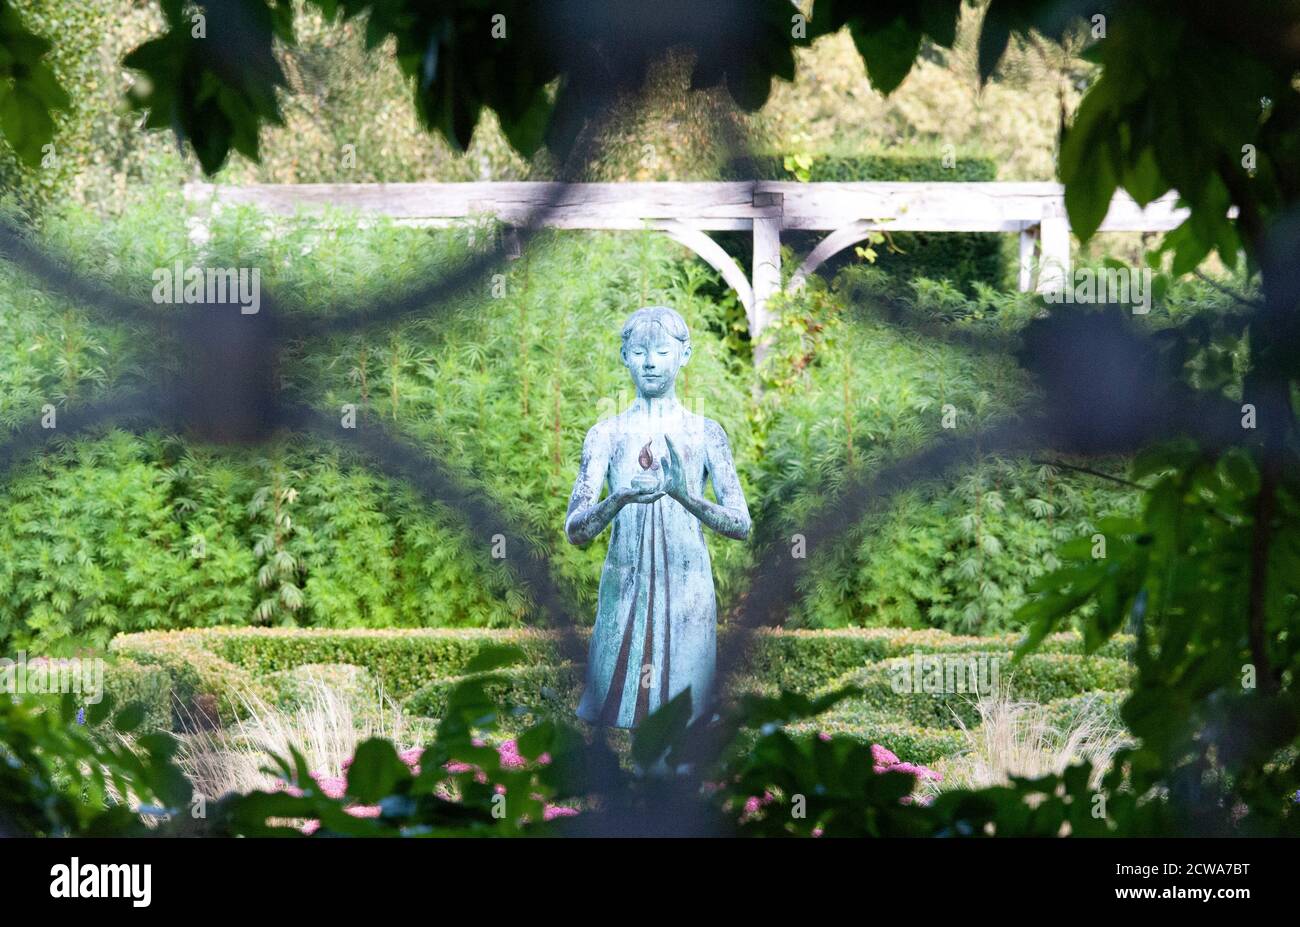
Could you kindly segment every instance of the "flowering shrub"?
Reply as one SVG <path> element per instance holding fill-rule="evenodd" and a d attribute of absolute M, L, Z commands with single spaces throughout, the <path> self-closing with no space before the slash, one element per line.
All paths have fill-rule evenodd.
<path fill-rule="evenodd" d="M 331 776 L 311 771 L 310 776 L 320 794 L 330 799 L 343 802 L 345 814 L 358 818 L 378 818 L 383 811 L 380 804 L 363 804 L 351 801 L 348 797 L 348 782 L 346 776 Z M 530 762 L 520 753 L 516 740 L 510 739 L 495 746 L 502 769 L 522 769 Z M 485 772 L 474 764 L 453 760 L 442 765 L 447 772 L 456 774 L 471 773 L 477 783 L 486 784 L 488 780 Z M 420 759 L 424 751 L 418 747 L 398 752 L 397 756 L 417 778 L 420 774 Z M 571 807 L 546 803 L 542 815 L 543 822 L 579 814 L 578 809 Z M 281 784 L 281 790 L 294 797 L 302 797 L 308 793 L 302 788 L 288 784 Z M 301 831 L 309 835 L 317 832 L 322 824 L 318 819 L 305 821 Z M 454 791 L 450 788 L 444 788 L 439 791 L 446 800 L 455 801 Z M 550 757 L 544 753 L 534 759 L 536 763 L 543 766 L 550 762 Z M 496 794 L 506 795 L 506 787 L 498 783 L 494 788 Z M 471 742 L 477 747 L 485 747 L 487 743 L 475 737 Z M 343 762 L 345 771 L 353 765 L 354 757 Z"/>
<path fill-rule="evenodd" d="M 890 772 L 903 772 L 912 775 L 918 780 L 942 781 L 943 776 L 937 772 L 924 766 L 900 761 L 897 756 L 887 749 L 877 744 L 872 744 L 870 748 L 874 762 L 873 771 L 877 773 Z"/>

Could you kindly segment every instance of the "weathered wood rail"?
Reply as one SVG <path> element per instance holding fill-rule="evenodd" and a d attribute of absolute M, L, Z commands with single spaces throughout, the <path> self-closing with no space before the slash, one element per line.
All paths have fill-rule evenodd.
<path fill-rule="evenodd" d="M 700 256 L 720 273 L 745 307 L 752 336 L 757 340 L 768 322 L 768 302 L 781 287 L 781 233 L 785 230 L 829 231 L 793 273 L 789 285 L 797 288 L 831 256 L 866 239 L 873 231 L 998 232 L 1019 234 L 1019 286 L 1046 292 L 1059 286 L 1070 269 L 1070 232 L 1061 185 L 1049 182 L 888 182 L 812 183 L 759 181 L 751 182 L 671 182 L 562 184 L 527 182 L 255 185 L 227 186 L 194 183 L 185 186 L 194 236 L 202 238 L 212 209 L 246 203 L 278 216 L 332 208 L 384 216 L 404 225 L 450 226 L 474 217 L 491 216 L 505 224 L 593 230 L 661 230 Z M 1141 208 L 1124 193 L 1116 194 L 1101 231 L 1169 231 L 1187 218 L 1172 194 Z M 711 231 L 751 231 L 754 257 L 750 277 L 707 233 Z"/>

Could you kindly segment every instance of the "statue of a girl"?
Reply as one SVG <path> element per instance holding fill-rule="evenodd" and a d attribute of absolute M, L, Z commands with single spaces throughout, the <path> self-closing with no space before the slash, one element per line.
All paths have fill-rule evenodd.
<path fill-rule="evenodd" d="M 585 546 L 613 522 L 610 545 L 600 581 L 598 610 L 590 647 L 586 686 L 577 715 L 592 723 L 629 728 L 688 687 L 695 717 L 710 706 L 716 658 L 716 599 L 703 526 L 735 539 L 745 540 L 752 526 L 726 436 L 718 423 L 688 411 L 675 397 L 675 376 L 692 354 L 685 320 L 673 309 L 656 305 L 635 311 L 623 326 L 621 356 L 635 384 L 637 399 L 625 413 L 598 422 L 587 434 L 565 524 L 569 542 Z M 705 499 L 705 482 L 711 480 L 717 503 Z"/>

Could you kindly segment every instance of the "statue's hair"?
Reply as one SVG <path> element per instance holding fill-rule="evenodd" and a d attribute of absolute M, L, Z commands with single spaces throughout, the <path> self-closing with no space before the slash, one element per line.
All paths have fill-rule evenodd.
<path fill-rule="evenodd" d="M 624 347 L 637 330 L 656 323 L 670 336 L 689 347 L 690 337 L 687 325 L 681 315 L 672 308 L 665 306 L 648 306 L 637 310 L 629 316 L 623 327 L 621 336 Z"/>

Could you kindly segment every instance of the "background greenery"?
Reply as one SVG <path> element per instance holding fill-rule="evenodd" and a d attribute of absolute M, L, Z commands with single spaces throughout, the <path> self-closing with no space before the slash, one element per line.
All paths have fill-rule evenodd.
<path fill-rule="evenodd" d="M 1291 632 L 1299 608 L 1295 389 L 1300 335 L 1287 257 L 1295 234 L 1279 218 L 1296 208 L 1297 117 L 1292 9 L 1246 0 L 1230 21 L 1213 6 L 1161 0 L 1125 7 L 1107 33 L 1092 5 L 1054 0 L 990 0 L 976 40 L 961 0 L 921 0 L 884 6 L 817 0 L 809 34 L 848 48 L 849 80 L 830 82 L 828 100 L 852 96 L 864 60 L 873 96 L 825 120 L 817 96 L 792 84 L 796 104 L 783 115 L 808 121 L 801 138 L 779 132 L 786 165 L 810 175 L 827 137 L 851 141 L 892 125 L 884 145 L 968 141 L 988 124 L 954 103 L 917 118 L 875 94 L 927 73 L 940 90 L 930 101 L 965 101 L 950 79 L 1013 89 L 1016 58 L 1030 48 L 1056 84 L 1027 118 L 1003 97 L 993 117 L 1032 128 L 1030 163 L 1059 161 L 1053 140 L 1061 136 L 1058 174 L 1074 232 L 1088 240 L 1121 186 L 1141 204 L 1174 189 L 1192 212 L 1151 263 L 1171 251 L 1176 275 L 1197 269 L 1213 251 L 1230 267 L 1244 254 L 1263 268 L 1264 297 L 1165 293 L 1158 315 L 1140 325 L 1108 328 L 1116 343 L 1141 351 L 1143 376 L 1167 391 L 1145 410 L 1160 419 L 1185 409 L 1206 410 L 1194 429 L 1228 422 L 1229 446 L 1151 440 L 1165 422 L 1147 422 L 1138 435 L 1101 434 L 1103 448 L 1148 446 L 1128 469 L 1142 493 L 1141 511 L 1101 519 L 1112 554 L 1099 558 L 1084 537 L 1059 548 L 1060 568 L 1038 577 L 1014 569 L 987 582 L 979 574 L 983 556 L 1008 549 L 984 511 L 1020 501 L 1051 540 L 1056 475 L 1068 462 L 985 461 L 964 493 L 936 486 L 938 516 L 961 531 L 924 548 L 941 583 L 909 582 L 914 563 L 904 560 L 890 583 L 843 568 L 839 587 L 812 591 L 824 605 L 801 621 L 834 617 L 837 602 L 903 602 L 900 621 L 1003 622 L 1000 610 L 1029 580 L 1035 597 L 1009 617 L 1030 624 L 1017 654 L 1038 699 L 1085 686 L 1118 687 L 1133 682 L 1121 719 L 1136 740 L 1107 762 L 1105 816 L 1090 814 L 1099 787 L 1086 763 L 1005 787 L 942 796 L 932 806 L 903 805 L 913 783 L 875 770 L 872 753 L 852 738 L 793 737 L 783 727 L 831 710 L 884 731 L 881 708 L 914 721 L 934 720 L 935 702 L 879 705 L 881 666 L 850 671 L 857 687 L 810 698 L 796 692 L 741 700 L 740 719 L 721 726 L 758 728 L 757 736 L 733 739 L 727 759 L 708 772 L 724 784 L 714 807 L 746 833 L 1294 833 L 1297 707 L 1290 691 L 1300 660 Z M 23 165 L 15 176 L 16 206 L 77 242 L 78 229 L 119 213 L 116 178 L 165 176 L 172 187 L 193 171 L 191 151 L 207 173 L 247 169 L 230 151 L 264 165 L 264 127 L 286 176 L 298 176 L 292 139 L 310 136 L 310 115 L 336 108 L 339 115 L 361 98 L 310 83 L 311 48 L 296 44 L 290 7 L 246 0 L 256 25 L 240 55 L 217 64 L 194 42 L 182 3 L 162 3 L 168 31 L 138 47 L 123 63 L 153 79 L 133 89 L 148 127 L 175 130 L 187 153 L 154 157 L 136 138 L 109 153 L 106 184 L 83 182 L 44 142 L 84 144 L 87 124 L 60 86 L 117 82 L 118 55 L 90 65 L 85 36 L 66 44 L 67 55 L 43 61 L 49 44 L 24 28 L 55 34 L 74 26 L 47 4 L 0 8 L 0 129 Z M 831 290 L 815 287 L 782 309 L 780 352 L 759 374 L 768 389 L 744 409 L 753 456 L 745 465 L 752 490 L 774 456 L 773 435 L 796 448 L 781 472 L 839 459 L 827 475 L 858 472 L 877 465 L 936 425 L 920 406 L 933 401 L 982 422 L 993 404 L 1030 388 L 1010 372 L 1004 376 L 996 349 L 1035 312 L 969 281 L 922 279 L 885 293 L 871 277 L 848 274 Z M 545 722 L 520 736 L 519 748 L 528 759 L 547 751 L 560 760 L 539 775 L 506 772 L 493 750 L 472 740 L 501 698 L 556 685 L 566 668 L 531 665 L 517 675 L 494 672 L 526 655 L 482 656 L 450 688 L 433 679 L 418 694 L 441 716 L 436 742 L 422 756 L 417 777 L 386 741 L 368 741 L 357 749 L 346 796 L 363 803 L 385 800 L 384 820 L 361 824 L 307 782 L 302 755 L 283 759 L 280 779 L 310 792 L 234 797 L 217 829 L 226 834 L 276 831 L 267 818 L 315 817 L 329 833 L 487 831 L 486 803 L 508 779 L 512 795 L 526 795 L 534 822 L 546 798 L 582 794 L 566 775 L 581 738 L 565 726 Z M 404 14 L 404 4 L 344 0 L 344 13 L 368 12 L 366 45 L 397 56 L 387 63 L 397 91 L 413 91 L 420 130 L 436 131 L 451 144 L 468 147 L 485 106 L 515 149 L 532 157 L 544 137 L 562 154 L 578 129 L 560 115 L 572 85 L 540 54 L 536 36 L 486 46 L 477 3 L 449 4 L 443 20 Z M 739 52 L 722 65 L 709 30 L 683 17 L 681 38 L 701 49 L 649 72 L 668 108 L 645 114 L 629 112 L 615 129 L 608 171 L 618 178 L 700 166 L 714 177 L 720 154 L 698 117 L 725 92 L 751 112 L 787 89 L 809 53 L 787 38 L 784 0 L 754 2 L 762 27 L 739 37 Z M 105 755 L 102 743 L 70 735 L 74 707 L 66 698 L 57 715 L 5 700 L 0 725 L 18 821 L 0 820 L 0 830 L 93 833 L 101 824 L 107 776 L 124 772 L 167 808 L 183 803 L 190 789 L 168 760 L 171 742 L 160 735 L 138 743 L 146 757 Z M 312 526 L 299 532 L 293 510 L 306 493 L 291 452 L 270 444 L 243 509 L 248 536 L 228 548 L 233 555 L 251 542 L 257 589 L 248 601 L 255 621 L 289 623 L 308 619 L 311 600 L 329 601 L 361 623 L 383 604 L 371 588 L 345 604 L 347 591 L 328 581 L 328 565 L 311 561 Z M 7 578 L 17 608 L 39 610 L 39 644 L 69 644 L 87 628 L 102 638 L 125 605 L 165 624 L 177 615 L 159 596 L 157 577 L 141 576 L 135 561 L 100 563 L 78 530 L 31 544 L 41 555 Z M 7 373 L 21 402 L 6 409 L 7 422 L 31 421 L 37 399 L 54 397 L 67 404 L 127 387 L 142 374 L 131 350 L 108 357 L 113 337 L 156 352 L 152 332 L 108 329 L 33 295 L 41 323 L 18 325 L 36 357 Z M 38 488 L 18 503 L 36 517 L 125 518 L 142 534 L 141 557 L 175 544 L 174 523 L 192 508 L 187 496 L 158 497 L 154 469 L 179 457 L 146 435 L 139 456 L 103 440 L 113 464 L 133 475 L 128 486 L 90 472 L 43 499 Z M 902 339 L 935 335 L 967 374 L 961 383 L 910 383 L 921 404 L 876 431 L 852 396 L 871 396 L 872 381 L 854 382 L 855 353 L 834 352 L 882 321 Z M 336 399 L 345 388 L 337 373 L 355 355 L 353 383 L 373 420 L 383 401 L 369 397 L 371 346 L 302 344 L 305 375 L 289 387 L 311 400 L 330 390 Z M 397 333 L 389 345 L 388 410 L 395 427 L 425 365 L 438 368 L 445 328 Z M 643 765 L 692 755 L 689 706 L 679 699 L 658 713 L 633 738 L 630 755 Z M 1131 662 L 1095 655 L 1087 668 L 1040 651 L 1052 630 L 1076 622 L 1088 653 L 1104 650 L 1132 626 Z M 732 306 L 684 286 L 717 307 L 710 329 L 718 342 L 718 395 L 747 358 Z M 313 248 L 278 256 L 276 236 L 242 216 L 220 246 L 237 257 L 299 259 Z M 798 421 L 790 398 L 829 384 L 841 388 L 843 430 Z M 145 248 L 115 267 L 112 247 L 98 249 L 110 278 L 129 266 L 132 290 L 141 284 L 137 262 L 155 247 L 171 257 L 184 252 L 168 221 L 138 235 Z M 532 519 L 552 498 L 542 454 L 532 472 L 494 490 Z M 1143 405 L 1129 395 L 1044 396 L 1049 408 L 1094 412 L 1106 424 Z M 485 781 L 461 783 L 465 804 L 449 810 L 441 771 L 453 755 L 480 759 Z M 99 466 L 95 441 L 71 450 L 56 444 L 25 473 Z M 617 58 L 635 90 L 661 48 L 638 33 Z M 334 152 L 362 130 L 324 134 L 304 174 L 357 166 Z M 1067 310 L 1035 322 L 1031 347 L 1090 328 Z M 458 317 L 479 353 L 511 371 L 529 368 Z M 527 419 L 527 392 L 502 398 L 479 389 L 475 425 L 512 403 Z M 557 468 L 566 427 L 561 412 L 571 391 L 553 375 L 552 430 Z M 784 544 L 791 526 L 769 506 L 759 512 L 761 543 Z M 194 650 L 167 671 L 189 681 L 221 663 Z M 466 478 L 483 481 L 489 441 L 464 441 Z M 60 565 L 75 560 L 92 599 L 50 583 Z M 373 515 L 394 509 L 382 498 L 359 505 L 361 530 L 382 545 Z M 803 826 L 783 812 L 793 796 L 818 789 L 812 815 Z M 1006 161 L 1026 133 L 1003 131 L 982 153 Z M 313 303 L 318 267 L 280 281 L 298 284 L 300 302 Z M 318 98 L 289 122 L 280 87 Z M 594 16 L 583 38 L 617 42 L 625 32 Z M 656 784 L 620 779 L 628 798 L 654 804 Z M 218 512 L 199 526 L 217 535 L 237 517 L 209 494 Z M 1236 433 L 1238 412 L 1259 405 L 1258 435 Z M 752 818 L 738 807 L 773 789 L 773 808 Z M 201 494 L 204 463 L 181 476 L 178 491 Z M 105 831 L 134 828 L 141 822 L 115 806 L 116 820 L 102 820 Z M 691 140 L 665 153 L 636 134 Z M 87 535 L 124 545 L 112 525 L 87 526 Z M 684 77 L 713 90 L 682 104 Z M 63 208 L 64 197 L 93 203 L 93 218 Z M 192 538 L 191 557 L 208 557 L 206 534 Z M 358 39 L 327 27 L 315 42 Z M 528 29 L 527 6 L 502 1 Z M 352 566 L 392 576 L 378 559 Z M 895 620 L 888 608 L 850 619 Z M 1035 543 L 1043 536 L 1026 522 L 1017 531 Z M 511 817 L 497 832 L 518 833 L 521 821 Z M 463 176 L 463 162 L 444 165 L 446 176 Z M 491 175 L 490 159 L 479 158 L 479 176 Z M 1073 92 L 1087 89 L 1072 120 Z M 368 140 L 367 159 L 386 168 Z"/>
<path fill-rule="evenodd" d="M 618 325 L 638 305 L 667 302 L 686 315 L 697 349 L 679 384 L 682 400 L 720 421 L 729 435 L 758 529 L 758 545 L 787 540 L 848 481 L 941 435 L 945 407 L 952 406 L 958 431 L 973 428 L 1031 399 L 1033 390 L 1001 341 L 1034 314 L 1032 300 L 981 286 L 976 297 L 920 277 L 904 286 L 876 267 L 849 268 L 829 287 L 818 282 L 782 303 L 763 395 L 752 394 L 750 360 L 714 274 L 673 244 L 654 236 L 561 234 L 545 237 L 509 267 L 504 298 L 474 293 L 385 332 L 294 342 L 283 367 L 286 391 L 332 415 L 354 402 L 362 424 L 383 425 L 450 462 L 461 481 L 484 488 L 550 562 L 587 620 L 592 609 L 603 547 L 572 548 L 560 532 L 581 440 L 591 423 L 622 408 L 633 396 L 618 357 Z M 503 562 L 478 549 L 454 517 L 339 451 L 293 437 L 249 450 L 208 446 L 157 431 L 60 441 L 14 470 L 0 491 L 7 512 L 0 526 L 0 634 L 42 648 L 84 639 L 101 646 L 118 631 L 244 623 L 337 627 L 521 625 L 536 620 Z M 945 483 L 911 489 L 820 564 L 790 622 L 807 627 L 878 625 L 943 628 L 963 633 L 1009 630 L 1030 581 L 1055 564 L 1052 546 L 1107 515 L 1132 511 L 1132 491 L 1095 477 L 1021 460 L 989 459 Z M 283 298 L 290 321 L 378 288 L 397 290 L 458 260 L 492 231 L 484 226 L 437 232 L 355 224 L 339 216 L 328 230 L 304 221 L 275 228 L 250 211 L 235 209 L 214 223 L 212 261 L 264 268 L 263 285 Z M 30 421 L 45 401 L 60 405 L 114 394 L 142 383 L 149 362 L 176 363 L 162 343 L 46 296 L 6 268 L 1 311 L 20 348 L 4 358 L 0 418 L 11 427 Z M 178 196 L 157 190 L 109 222 L 77 207 L 46 217 L 48 241 L 85 271 L 145 299 L 152 268 L 192 259 Z M 735 601 L 752 547 L 711 542 L 723 615 Z M 990 345 L 914 337 L 909 326 L 945 324 L 995 340 Z"/>

